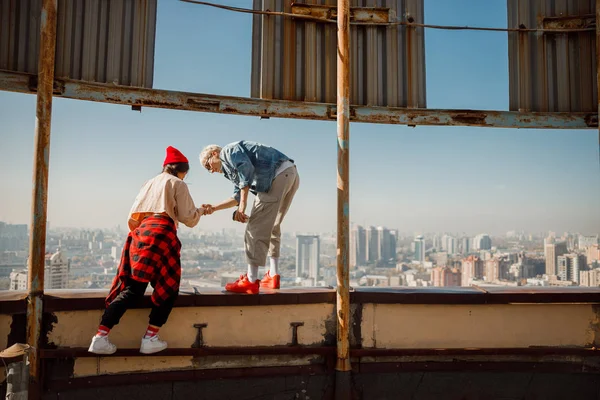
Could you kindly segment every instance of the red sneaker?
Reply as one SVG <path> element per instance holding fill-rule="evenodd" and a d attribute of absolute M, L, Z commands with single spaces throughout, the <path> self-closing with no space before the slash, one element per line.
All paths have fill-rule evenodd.
<path fill-rule="evenodd" d="M 254 282 L 250 282 L 247 277 L 247 275 L 241 275 L 239 279 L 232 283 L 227 283 L 225 287 L 226 291 L 237 293 L 259 294 L 260 283 L 259 279 Z"/>
<path fill-rule="evenodd" d="M 275 289 L 280 289 L 280 275 L 278 274 L 271 276 L 269 271 L 267 271 L 263 278 L 260 282 L 260 286 L 264 288 Z"/>

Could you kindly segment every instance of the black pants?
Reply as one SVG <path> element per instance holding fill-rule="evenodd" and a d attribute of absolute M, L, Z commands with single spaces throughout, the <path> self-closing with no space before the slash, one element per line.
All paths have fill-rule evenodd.
<path fill-rule="evenodd" d="M 130 307 L 135 305 L 143 299 L 148 283 L 139 282 L 133 279 L 128 279 L 125 289 L 114 299 L 106 309 L 102 317 L 101 324 L 111 329 L 118 324 L 121 318 Z M 149 318 L 149 324 L 160 327 L 165 324 L 172 310 L 175 300 L 178 296 L 171 296 L 159 306 L 153 305 Z"/>

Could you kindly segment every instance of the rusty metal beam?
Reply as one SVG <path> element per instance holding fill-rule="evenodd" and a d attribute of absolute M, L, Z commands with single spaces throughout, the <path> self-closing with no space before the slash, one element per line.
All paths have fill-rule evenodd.
<path fill-rule="evenodd" d="M 350 21 L 355 22 L 361 22 L 377 24 L 377 23 L 386 24 L 395 20 L 395 12 L 389 8 L 383 7 L 350 7 Z M 292 3 L 291 8 L 291 13 L 300 16 L 308 16 L 323 20 L 336 21 L 338 13 L 337 6 L 297 3 Z"/>
<path fill-rule="evenodd" d="M 350 0 L 337 0 L 338 13 L 337 24 L 338 29 L 337 46 L 337 276 L 336 299 L 337 333 L 337 349 L 335 399 L 351 399 L 351 370 L 349 342 L 350 329 L 349 262 L 349 163 L 350 123 Z"/>
<path fill-rule="evenodd" d="M 596 93 L 598 104 L 598 113 L 597 117 L 600 117 L 600 0 L 596 0 L 596 51 L 597 85 L 597 95 Z M 599 149 L 599 163 L 600 161 L 600 125 L 599 127 L 598 137 Z"/>
<path fill-rule="evenodd" d="M 592 28 L 596 27 L 596 20 L 595 15 L 592 14 L 588 15 L 572 16 L 550 17 L 543 17 L 541 25 L 539 27 L 543 29 L 573 29 Z M 557 32 L 551 32 L 554 33 L 559 33 Z"/>
<path fill-rule="evenodd" d="M 81 100 L 125 105 L 217 113 L 222 114 L 297 119 L 334 121 L 336 117 L 336 104 L 298 102 L 278 100 L 268 100 L 165 90 L 127 87 L 60 79 L 54 81 L 54 95 L 58 97 Z M 385 107 L 350 106 L 350 122 L 418 126 L 465 126 L 499 128 L 536 129 L 598 129 L 598 113 L 554 113 L 432 109 L 409 109 Z M 24 93 L 35 93 L 36 76 L 29 74 L 0 71 L 0 90 Z"/>
<path fill-rule="evenodd" d="M 40 21 L 40 45 L 38 71 L 35 137 L 34 143 L 35 147 L 33 171 L 33 185 L 31 223 L 29 246 L 28 279 L 27 330 L 26 336 L 27 342 L 33 349 L 29 354 L 29 368 L 30 378 L 28 395 L 30 400 L 41 398 L 42 380 L 39 353 L 43 308 L 47 206 L 48 175 L 54 75 L 56 39 L 57 5 L 57 0 L 43 0 Z"/>

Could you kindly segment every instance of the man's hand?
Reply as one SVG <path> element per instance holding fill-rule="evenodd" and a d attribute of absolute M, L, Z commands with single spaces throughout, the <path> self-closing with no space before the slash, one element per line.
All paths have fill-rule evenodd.
<path fill-rule="evenodd" d="M 202 206 L 201 206 L 204 210 L 203 216 L 204 215 L 211 215 L 215 210 L 215 208 L 210 204 L 202 204 Z"/>
<path fill-rule="evenodd" d="M 233 219 L 238 222 L 245 223 L 247 222 L 249 218 L 244 212 L 240 212 L 238 208 L 235 213 Z"/>

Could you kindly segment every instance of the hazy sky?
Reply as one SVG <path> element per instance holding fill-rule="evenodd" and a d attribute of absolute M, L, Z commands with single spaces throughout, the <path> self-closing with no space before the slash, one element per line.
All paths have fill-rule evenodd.
<path fill-rule="evenodd" d="M 600 231 L 600 171 L 598 157 L 598 131 L 520 130 L 447 127 L 416 127 L 351 124 L 351 221 L 367 225 L 383 225 L 405 232 L 435 231 L 502 232 L 513 229 L 594 232 Z M 336 224 L 336 123 L 259 118 L 145 108 L 140 114 L 125 106 L 55 99 L 50 153 L 49 218 L 52 226 L 108 227 L 125 226 L 129 209 L 142 183 L 160 171 L 166 146 L 177 146 L 190 160 L 192 169 L 187 180 L 196 203 L 221 201 L 231 194 L 232 185 L 220 175 L 207 173 L 198 162 L 198 154 L 203 146 L 212 143 L 224 144 L 245 138 L 272 145 L 296 160 L 302 184 L 283 227 L 284 231 L 334 231 Z M 160 0 L 159 4 L 154 83 L 156 88 L 240 96 L 250 96 L 251 16 L 174 1 Z M 426 30 L 427 99 L 429 108 L 508 109 L 507 33 Z M 0 177 L 2 184 L 0 220 L 16 223 L 30 223 L 35 96 L 0 92 Z M 427 23 L 506 27 L 506 0 L 425 0 Z M 221 212 L 201 219 L 200 229 L 242 228 L 231 220 L 231 212 Z M 227 4 L 250 7 L 251 1 L 231 1 Z"/>

